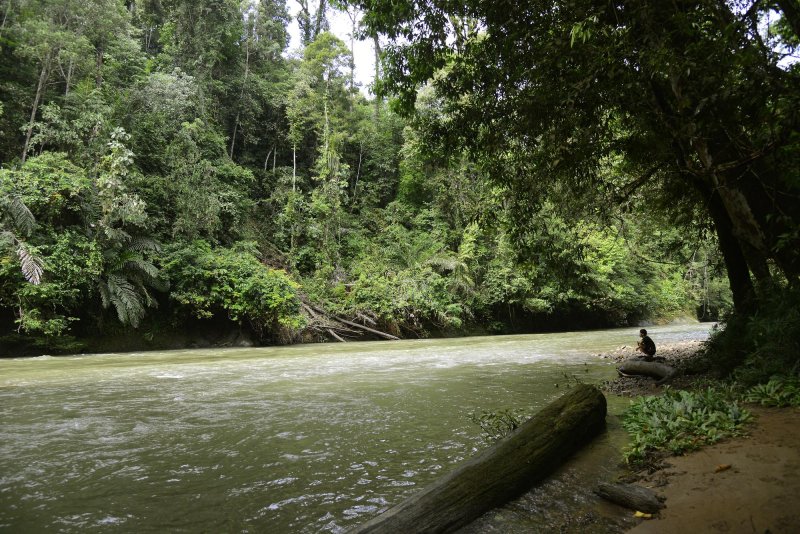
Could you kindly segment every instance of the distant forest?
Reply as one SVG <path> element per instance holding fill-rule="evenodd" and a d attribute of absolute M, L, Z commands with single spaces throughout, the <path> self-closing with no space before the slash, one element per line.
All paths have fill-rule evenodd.
<path fill-rule="evenodd" d="M 4 355 L 216 344 L 268 344 L 316 341 L 567 330 L 630 325 L 687 317 L 715 320 L 730 312 L 757 314 L 769 288 L 796 288 L 800 264 L 800 134 L 800 70 L 791 61 L 800 26 L 796 2 L 485 2 L 299 2 L 300 50 L 288 51 L 289 10 L 284 0 L 3 0 L 0 7 L 0 336 Z M 330 10 L 345 11 L 353 22 L 352 37 L 372 42 L 378 61 L 372 88 L 356 87 L 351 42 L 328 33 Z"/>

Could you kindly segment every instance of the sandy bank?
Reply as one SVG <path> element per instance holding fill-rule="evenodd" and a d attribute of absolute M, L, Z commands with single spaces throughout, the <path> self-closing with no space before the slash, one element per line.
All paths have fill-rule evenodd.
<path fill-rule="evenodd" d="M 755 416 L 755 422 L 749 429 L 749 436 L 729 440 L 680 457 L 669 457 L 666 462 L 669 466 L 643 478 L 639 484 L 653 489 L 666 498 L 666 508 L 654 518 L 643 522 L 628 532 L 636 534 L 647 534 L 684 532 L 689 533 L 754 533 L 787 534 L 800 532 L 800 409 L 791 408 L 777 409 L 749 407 Z"/>
<path fill-rule="evenodd" d="M 787 534 L 800 532 L 800 409 L 793 408 L 775 409 L 747 406 L 754 416 L 754 421 L 747 429 L 748 435 L 731 439 L 679 457 L 666 458 L 663 469 L 642 476 L 637 484 L 650 488 L 665 498 L 666 508 L 651 519 L 645 520 L 627 532 L 635 534 L 710 533 L 730 533 Z M 601 384 L 606 392 L 625 396 L 656 395 L 663 391 L 663 386 L 657 386 L 654 379 L 643 377 L 620 377 Z M 702 347 L 702 342 L 694 341 L 661 346 L 656 355 L 665 358 L 664 363 L 683 370 Z M 680 389 L 698 388 L 714 381 L 709 376 L 683 374 L 670 381 L 669 387 Z M 615 351 L 597 356 L 620 362 L 638 355 L 634 347 L 621 347 Z"/>

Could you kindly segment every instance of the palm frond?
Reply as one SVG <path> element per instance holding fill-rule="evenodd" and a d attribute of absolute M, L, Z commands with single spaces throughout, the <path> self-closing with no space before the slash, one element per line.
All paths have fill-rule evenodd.
<path fill-rule="evenodd" d="M 128 246 L 132 250 L 139 252 L 161 252 L 161 245 L 156 240 L 146 237 L 142 237 L 138 236 L 132 238 Z"/>
<path fill-rule="evenodd" d="M 33 232 L 36 222 L 33 214 L 19 196 L 11 196 L 5 204 L 5 208 L 13 223 L 15 229 L 24 236 L 28 236 Z"/>
<path fill-rule="evenodd" d="M 119 319 L 123 324 L 129 324 L 135 328 L 138 327 L 140 320 L 145 316 L 145 308 L 142 302 L 142 298 L 137 289 L 128 279 L 123 276 L 112 274 L 108 274 L 108 284 L 110 300 L 116 311 Z"/>
<path fill-rule="evenodd" d="M 23 275 L 27 281 L 35 285 L 39 285 L 41 283 L 41 279 L 43 272 L 43 260 L 28 249 L 28 247 L 21 241 L 17 249 L 17 254 L 20 260 L 21 268 Z"/>

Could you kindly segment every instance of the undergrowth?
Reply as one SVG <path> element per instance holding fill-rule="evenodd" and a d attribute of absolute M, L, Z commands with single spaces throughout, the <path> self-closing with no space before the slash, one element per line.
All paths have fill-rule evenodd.
<path fill-rule="evenodd" d="M 713 369 L 721 376 L 727 376 L 747 387 L 768 382 L 773 376 L 797 374 L 800 364 L 800 308 L 797 304 L 800 300 L 800 288 L 777 287 L 762 292 L 758 312 L 748 316 L 734 316 L 727 319 L 723 326 L 710 337 L 704 356 L 697 361 L 705 368 L 696 371 Z"/>
<path fill-rule="evenodd" d="M 747 390 L 743 398 L 747 402 L 754 403 L 769 407 L 786 407 L 791 406 L 796 407 L 800 406 L 800 379 L 796 376 L 777 376 L 772 378 L 766 383 L 754 386 Z"/>
<path fill-rule="evenodd" d="M 672 454 L 681 454 L 718 441 L 729 436 L 741 434 L 743 425 L 750 419 L 750 412 L 740 407 L 737 400 L 732 400 L 727 391 L 710 388 L 699 392 L 677 391 L 667 388 L 661 396 L 635 398 L 628 410 L 623 414 L 623 427 L 632 435 L 632 444 L 623 452 L 627 463 L 637 465 L 646 463 L 661 451 L 666 451 Z"/>

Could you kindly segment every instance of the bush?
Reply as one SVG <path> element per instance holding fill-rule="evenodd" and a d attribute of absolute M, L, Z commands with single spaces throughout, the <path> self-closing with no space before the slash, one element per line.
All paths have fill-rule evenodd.
<path fill-rule="evenodd" d="M 707 355 L 707 365 L 718 370 L 723 375 L 732 374 L 736 380 L 746 386 L 767 382 L 772 376 L 796 373 L 800 365 L 800 310 L 797 305 L 800 300 L 800 289 L 777 287 L 763 293 L 759 301 L 759 311 L 750 317 L 732 316 L 725 322 L 724 327 L 711 337 L 708 344 Z"/>
<path fill-rule="evenodd" d="M 299 287 L 285 271 L 268 268 L 257 259 L 253 244 L 240 243 L 234 248 L 212 248 L 206 241 L 196 241 L 169 252 L 163 268 L 170 281 L 172 289 L 171 297 L 177 305 L 179 313 L 203 319 L 222 316 L 239 323 L 246 321 L 262 338 L 275 334 L 283 335 L 282 329 L 297 329 L 303 325 L 298 294 Z"/>

